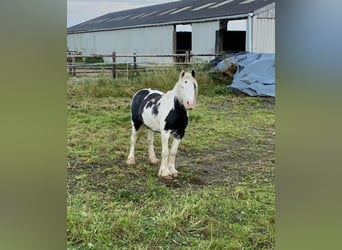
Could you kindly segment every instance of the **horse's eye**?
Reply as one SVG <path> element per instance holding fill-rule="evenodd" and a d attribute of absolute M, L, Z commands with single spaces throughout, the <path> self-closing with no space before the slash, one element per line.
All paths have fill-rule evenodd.
<path fill-rule="evenodd" d="M 193 82 L 194 89 L 196 89 L 196 86 Z"/>

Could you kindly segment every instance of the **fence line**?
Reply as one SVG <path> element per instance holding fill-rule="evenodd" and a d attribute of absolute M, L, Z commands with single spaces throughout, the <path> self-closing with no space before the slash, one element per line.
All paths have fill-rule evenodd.
<path fill-rule="evenodd" d="M 127 72 L 127 79 L 128 77 L 128 72 L 131 66 L 134 73 L 142 70 L 146 71 L 148 67 L 149 68 L 159 68 L 167 66 L 180 65 L 188 65 L 193 64 L 192 59 L 194 57 L 199 57 L 218 56 L 218 54 L 209 54 L 204 53 L 200 54 L 192 54 L 189 50 L 182 54 L 135 54 L 137 53 L 129 54 L 120 54 L 118 55 L 115 51 L 111 54 L 95 54 L 83 55 L 76 51 L 67 51 L 67 69 L 69 74 L 76 77 L 76 70 L 78 74 L 101 73 L 111 73 L 113 78 L 117 78 L 118 73 Z M 76 58 L 97 58 L 99 57 L 106 57 L 111 58 L 111 63 L 89 63 L 81 62 L 83 63 L 76 62 Z M 138 68 L 137 58 L 172 58 L 174 62 L 139 62 L 140 68 Z M 131 58 L 131 62 L 127 61 L 124 63 L 117 62 L 117 58 Z M 119 65 L 121 66 L 126 65 L 126 69 L 119 69 Z"/>

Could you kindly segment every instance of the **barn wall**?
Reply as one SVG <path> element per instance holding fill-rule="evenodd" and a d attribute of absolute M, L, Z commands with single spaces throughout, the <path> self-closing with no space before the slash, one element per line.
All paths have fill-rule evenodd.
<path fill-rule="evenodd" d="M 252 51 L 259 53 L 259 52 L 266 53 L 275 53 L 275 8 L 273 3 L 272 5 L 262 9 L 258 10 L 255 14 L 253 18 L 253 40 Z"/>
<path fill-rule="evenodd" d="M 81 51 L 84 54 L 91 54 L 96 53 L 96 44 L 95 33 L 82 33 L 80 34 L 68 34 L 67 37 L 67 46 L 69 50 Z"/>
<path fill-rule="evenodd" d="M 194 54 L 209 53 L 215 53 L 216 35 L 216 31 L 219 30 L 219 21 L 215 21 L 213 22 L 197 23 L 193 23 L 192 26 L 192 53 Z M 199 57 L 200 59 L 205 60 L 209 60 L 215 58 L 213 57 Z"/>
<path fill-rule="evenodd" d="M 76 50 L 80 51 L 84 54 L 88 54 L 92 53 L 99 54 L 110 54 L 115 51 L 119 55 L 126 54 L 130 55 L 134 53 L 139 54 L 173 54 L 173 25 L 170 26 L 163 26 L 120 30 L 95 32 L 78 34 L 69 34 L 67 38 L 68 48 L 70 50 Z M 141 58 L 137 57 L 137 62 L 151 62 L 156 60 L 159 62 L 168 62 L 172 61 L 172 58 Z M 132 62 L 132 58 L 117 58 L 117 62 Z M 107 60 L 112 61 L 109 57 Z"/>

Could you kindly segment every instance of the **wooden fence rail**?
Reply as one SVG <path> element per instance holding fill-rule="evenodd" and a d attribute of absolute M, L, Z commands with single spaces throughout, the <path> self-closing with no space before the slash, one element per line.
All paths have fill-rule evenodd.
<path fill-rule="evenodd" d="M 67 65 L 68 73 L 73 76 L 76 76 L 76 70 L 77 74 L 94 73 L 98 73 L 106 71 L 107 72 L 111 72 L 112 76 L 114 79 L 117 77 L 117 73 L 121 71 L 127 71 L 128 73 L 129 66 L 132 66 L 134 71 L 138 70 L 137 58 L 173 58 L 173 63 L 160 63 L 162 62 L 153 63 L 149 62 L 150 66 L 153 64 L 159 66 L 168 64 L 169 65 L 178 65 L 176 64 L 188 65 L 194 63 L 190 60 L 194 57 L 215 57 L 219 54 L 192 54 L 189 50 L 182 54 L 135 54 L 137 53 L 129 54 L 123 54 L 119 55 L 115 52 L 112 52 L 112 54 L 95 54 L 83 55 L 75 51 L 67 51 Z M 96 58 L 100 58 L 98 57 L 105 58 L 103 57 L 111 58 L 112 63 L 80 63 L 76 62 L 76 58 Z M 126 62 L 126 70 L 118 69 L 118 64 L 122 65 L 124 63 L 118 63 L 116 58 L 131 58 L 131 62 Z M 140 62 L 141 65 L 145 63 Z"/>

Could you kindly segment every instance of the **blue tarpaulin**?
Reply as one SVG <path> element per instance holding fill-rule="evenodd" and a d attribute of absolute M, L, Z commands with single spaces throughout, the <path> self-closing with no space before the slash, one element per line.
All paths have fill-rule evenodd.
<path fill-rule="evenodd" d="M 268 96 L 275 97 L 275 54 L 263 53 L 240 53 L 230 56 L 222 61 L 221 61 L 216 65 L 215 70 L 219 71 L 223 71 L 228 67 L 226 66 L 234 64 L 238 66 L 235 74 L 233 76 L 233 80 L 231 85 L 227 86 L 229 89 L 241 91 L 251 96 Z"/>

